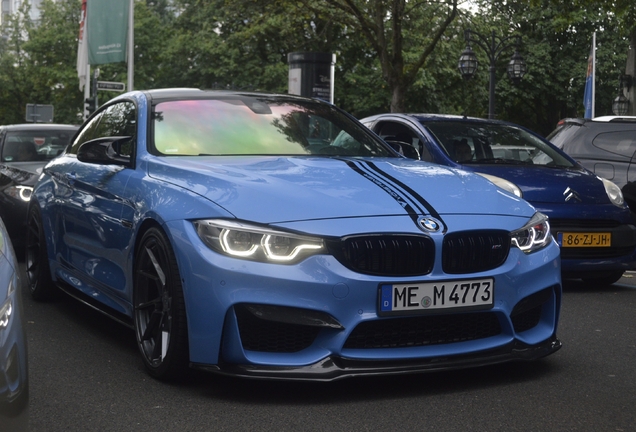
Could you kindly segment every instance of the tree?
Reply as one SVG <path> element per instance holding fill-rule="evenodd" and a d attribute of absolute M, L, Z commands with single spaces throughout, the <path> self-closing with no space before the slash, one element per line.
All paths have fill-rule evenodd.
<path fill-rule="evenodd" d="M 603 29 L 620 29 L 621 25 L 616 16 L 600 5 L 583 8 L 576 4 L 559 2 L 557 6 L 552 0 L 511 2 L 504 0 L 489 0 L 481 3 L 478 22 L 482 25 L 481 32 L 509 27 L 511 22 L 515 32 L 522 36 L 522 51 L 529 70 L 518 86 L 512 85 L 505 77 L 505 67 L 498 67 L 500 75 L 497 84 L 498 117 L 521 124 L 544 135 L 552 131 L 560 119 L 567 117 L 580 117 L 583 113 L 583 96 L 588 56 L 590 51 L 593 31 L 597 31 L 597 56 L 596 109 L 597 115 L 611 114 L 611 103 L 616 94 L 620 65 L 624 64 L 628 41 L 619 31 L 603 31 Z M 486 80 L 485 76 L 480 76 L 480 80 Z"/>
<path fill-rule="evenodd" d="M 417 0 L 409 3 L 405 0 L 302 0 L 302 7 L 315 12 L 326 20 L 340 24 L 350 36 L 359 35 L 363 37 L 379 60 L 382 76 L 389 88 L 391 96 L 390 108 L 392 112 L 405 112 L 407 92 L 417 79 L 421 69 L 425 67 L 427 61 L 458 13 L 458 0 L 440 1 L 442 2 Z"/>

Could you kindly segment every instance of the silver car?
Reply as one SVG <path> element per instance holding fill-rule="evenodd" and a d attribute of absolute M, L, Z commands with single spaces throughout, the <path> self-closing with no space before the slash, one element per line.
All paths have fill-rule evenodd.
<path fill-rule="evenodd" d="M 15 431 L 26 431 L 28 427 L 28 378 L 26 333 L 25 322 L 22 304 L 22 280 L 19 276 L 19 270 L 13 247 L 4 224 L 0 218 L 0 430 Z"/>

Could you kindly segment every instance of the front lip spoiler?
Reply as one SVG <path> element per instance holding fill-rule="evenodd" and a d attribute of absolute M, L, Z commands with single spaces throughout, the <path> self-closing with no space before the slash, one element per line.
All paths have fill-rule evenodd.
<path fill-rule="evenodd" d="M 513 361 L 531 361 L 547 356 L 559 350 L 562 346 L 561 341 L 554 334 L 551 338 L 537 345 L 527 345 L 516 341 L 494 350 L 466 355 L 404 361 L 374 361 L 354 360 L 338 357 L 328 357 L 314 364 L 296 367 L 280 367 L 256 365 L 241 365 L 221 364 L 217 365 L 191 364 L 193 368 L 221 374 L 248 378 L 278 380 L 305 381 L 333 381 L 344 378 L 365 376 L 406 374 L 443 371 L 463 368 L 484 366 Z"/>

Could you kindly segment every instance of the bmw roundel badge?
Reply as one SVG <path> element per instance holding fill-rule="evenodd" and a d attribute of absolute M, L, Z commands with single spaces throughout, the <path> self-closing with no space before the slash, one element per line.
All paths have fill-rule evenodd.
<path fill-rule="evenodd" d="M 432 232 L 436 232 L 440 230 L 441 224 L 441 223 L 436 220 L 432 218 L 422 218 L 418 221 L 421 228 L 426 231 Z"/>

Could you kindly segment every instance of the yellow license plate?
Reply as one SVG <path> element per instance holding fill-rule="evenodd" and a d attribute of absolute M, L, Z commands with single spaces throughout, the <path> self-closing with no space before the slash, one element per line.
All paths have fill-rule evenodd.
<path fill-rule="evenodd" d="M 595 233 L 578 232 L 574 233 L 570 232 L 559 232 L 557 238 L 558 243 L 562 248 L 574 247 L 578 248 L 585 247 L 611 247 L 611 233 L 607 232 Z"/>

